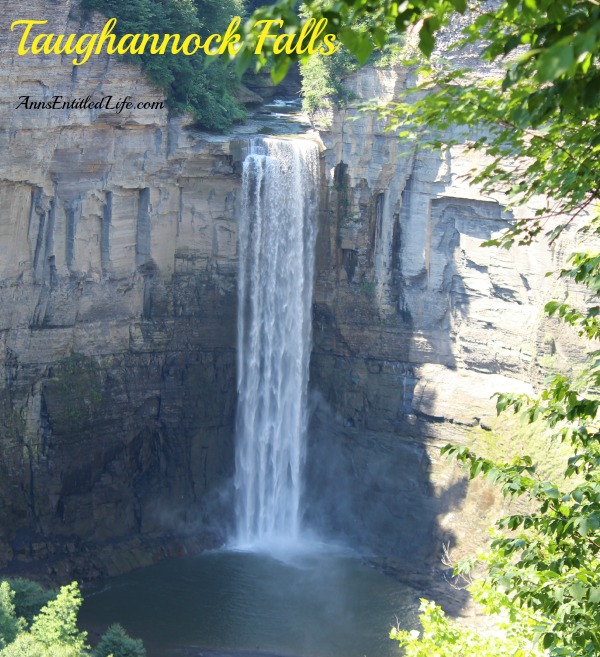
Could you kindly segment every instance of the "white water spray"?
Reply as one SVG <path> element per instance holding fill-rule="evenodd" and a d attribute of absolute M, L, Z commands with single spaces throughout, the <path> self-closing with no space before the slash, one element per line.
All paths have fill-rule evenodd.
<path fill-rule="evenodd" d="M 311 347 L 312 299 L 318 184 L 318 146 L 310 140 L 254 139 L 243 165 L 242 202 L 239 231 L 238 402 L 236 425 L 236 471 L 235 475 L 237 535 L 236 544 L 241 547 L 267 547 L 297 540 L 300 534 L 302 481 L 307 417 L 306 407 L 309 361 Z"/>

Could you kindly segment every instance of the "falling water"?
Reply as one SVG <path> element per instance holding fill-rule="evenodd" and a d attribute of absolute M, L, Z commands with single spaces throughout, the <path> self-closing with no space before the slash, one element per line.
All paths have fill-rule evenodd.
<path fill-rule="evenodd" d="M 301 514 L 302 471 L 305 449 L 307 384 L 311 341 L 311 313 L 316 225 L 318 166 L 318 146 L 307 140 L 263 139 L 253 140 L 243 166 L 242 203 L 239 232 L 240 261 L 238 327 L 238 404 L 236 424 L 236 471 L 235 475 L 237 530 L 236 542 L 239 546 L 266 547 L 282 541 L 295 541 L 299 537 Z"/>

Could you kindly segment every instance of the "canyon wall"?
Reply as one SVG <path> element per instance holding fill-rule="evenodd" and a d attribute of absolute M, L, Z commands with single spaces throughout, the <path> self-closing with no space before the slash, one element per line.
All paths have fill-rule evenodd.
<path fill-rule="evenodd" d="M 110 574 L 221 541 L 230 518 L 235 406 L 237 235 L 235 211 L 239 183 L 240 134 L 216 136 L 195 131 L 189 117 L 169 118 L 166 110 L 51 110 L 16 108 L 22 95 L 36 102 L 55 96 L 161 101 L 161 94 L 145 82 L 138 67 L 102 55 L 79 67 L 57 56 L 18 57 L 16 51 L 19 33 L 1 30 L 0 179 L 0 568 L 61 579 Z M 322 531 L 344 537 L 363 550 L 404 560 L 414 566 L 434 563 L 441 544 L 467 543 L 491 502 L 483 489 L 468 487 L 462 475 L 439 458 L 439 446 L 450 440 L 481 442 L 494 422 L 492 393 L 507 390 L 529 391 L 549 359 L 569 361 L 577 354 L 570 337 L 559 334 L 541 310 L 557 281 L 545 278 L 570 247 L 569 240 L 551 250 L 543 242 L 526 249 L 483 249 L 478 245 L 507 225 L 506 198 L 488 197 L 469 185 L 464 174 L 482 162 L 465 149 L 426 151 L 387 132 L 376 118 L 349 108 L 336 111 L 320 134 L 325 146 L 314 304 L 311 421 L 306 490 L 308 520 Z M 77 2 L 30 1 L 11 7 L 4 22 L 24 17 L 48 18 L 47 32 L 82 32 Z M 366 69 L 345 81 L 354 97 L 390 99 L 405 85 L 407 72 Z M 104 21 L 92 18 L 85 31 L 98 32 Z"/>
<path fill-rule="evenodd" d="M 316 523 L 329 527 L 375 554 L 392 555 L 413 563 L 435 563 L 442 544 L 467 550 L 483 539 L 500 500 L 479 481 L 469 487 L 463 474 L 440 457 L 439 448 L 451 440 L 482 447 L 495 439 L 489 429 L 496 427 L 494 393 L 510 391 L 531 393 L 548 366 L 577 361 L 581 354 L 575 338 L 544 316 L 543 304 L 566 291 L 545 273 L 556 270 L 574 244 L 574 232 L 550 248 L 544 238 L 530 246 L 507 249 L 481 247 L 481 242 L 498 235 L 512 217 L 501 194 L 491 197 L 469 183 L 468 171 L 484 166 L 485 157 L 462 146 L 433 151 L 385 130 L 386 122 L 351 105 L 320 116 L 325 172 L 314 309 L 314 340 L 311 381 L 315 391 L 308 488 Z M 344 80 L 348 96 L 357 100 L 393 100 L 410 82 L 409 71 L 366 68 Z M 519 210 L 518 218 L 534 215 L 535 203 Z"/>
<path fill-rule="evenodd" d="M 146 82 L 138 67 L 101 55 L 76 68 L 65 55 L 17 56 L 20 31 L 8 32 L 5 23 L 20 18 L 48 19 L 47 33 L 82 33 L 77 1 L 52 3 L 36 0 L 14 5 L 4 16 L 1 36 L 0 159 L 0 387 L 0 567 L 29 568 L 28 562 L 42 563 L 42 574 L 83 577 L 123 570 L 198 545 L 212 544 L 220 528 L 212 524 L 230 506 L 218 500 L 218 486 L 232 475 L 232 434 L 235 400 L 236 232 L 234 208 L 239 179 L 229 153 L 229 140 L 192 132 L 189 117 L 169 119 L 165 109 L 100 110 L 17 109 L 21 95 L 39 102 L 60 94 L 64 99 L 113 97 L 112 105 L 129 95 L 134 102 L 164 100 L 161 93 Z M 105 21 L 97 17 L 84 30 L 97 33 Z"/>

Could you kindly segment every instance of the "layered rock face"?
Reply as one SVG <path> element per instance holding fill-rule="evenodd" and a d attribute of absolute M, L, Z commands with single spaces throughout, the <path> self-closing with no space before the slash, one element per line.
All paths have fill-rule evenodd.
<path fill-rule="evenodd" d="M 105 56 L 93 56 L 85 65 L 74 67 L 67 56 L 17 56 L 20 29 L 9 32 L 3 24 L 0 113 L 0 208 L 0 369 L 0 568 L 38 560 L 47 574 L 85 576 L 122 570 L 156 559 L 165 551 L 177 551 L 185 541 L 205 545 L 218 530 L 222 505 L 206 496 L 232 474 L 232 431 L 235 402 L 236 233 L 234 207 L 239 177 L 234 171 L 227 140 L 194 134 L 182 119 L 168 119 L 166 109 L 101 110 L 16 109 L 22 95 L 39 102 L 60 94 L 65 99 L 113 97 L 112 105 L 128 96 L 135 102 L 164 100 L 161 93 L 144 81 L 140 69 Z M 104 22 L 98 17 L 82 27 L 76 1 L 15 3 L 2 22 L 23 18 L 49 19 L 43 31 L 61 34 L 99 32 Z"/>
<path fill-rule="evenodd" d="M 110 574 L 220 540 L 230 509 L 235 399 L 237 236 L 235 209 L 240 180 L 235 164 L 238 136 L 216 137 L 192 131 L 189 120 L 168 118 L 166 109 L 101 110 L 16 109 L 22 95 L 39 102 L 54 97 L 162 100 L 136 67 L 100 55 L 75 68 L 66 57 L 16 55 L 19 32 L 1 31 L 0 160 L 0 425 L 0 568 L 28 570 L 38 563 L 44 575 L 61 578 Z M 454 469 L 439 460 L 439 445 L 450 440 L 474 441 L 492 420 L 494 391 L 530 390 L 544 356 L 568 360 L 574 355 L 569 336 L 560 337 L 543 316 L 542 307 L 556 281 L 544 278 L 570 245 L 550 249 L 544 244 L 510 252 L 478 246 L 506 225 L 505 199 L 484 197 L 464 176 L 481 162 L 463 148 L 434 153 L 403 143 L 372 116 L 340 109 L 321 135 L 324 143 L 322 200 L 317 248 L 311 376 L 312 416 L 307 468 L 307 515 L 312 523 L 376 554 L 399 556 L 415 566 L 430 563 L 441 543 L 462 542 L 487 505 Z M 76 0 L 59 3 L 32 0 L 9 11 L 7 22 L 21 18 L 49 19 L 45 32 L 82 33 Z M 356 97 L 390 99 L 405 85 L 405 72 L 367 69 L 346 82 Z M 98 33 L 104 22 L 97 19 L 84 28 Z"/>
<path fill-rule="evenodd" d="M 311 379 L 316 395 L 310 458 L 310 490 L 316 522 L 330 526 L 377 554 L 392 554 L 426 564 L 442 543 L 454 545 L 474 530 L 476 518 L 486 512 L 468 492 L 465 479 L 439 458 L 439 447 L 449 441 L 471 442 L 488 429 L 495 413 L 494 392 L 532 392 L 530 381 L 539 380 L 544 357 L 569 359 L 574 354 L 573 336 L 555 336 L 556 328 L 544 317 L 543 304 L 561 291 L 544 274 L 555 269 L 569 243 L 551 249 L 544 240 L 527 248 L 499 249 L 479 246 L 507 226 L 506 198 L 485 196 L 468 182 L 467 172 L 484 164 L 482 157 L 463 148 L 450 148 L 443 152 L 422 149 L 384 130 L 385 124 L 374 116 L 343 108 L 329 116 L 330 127 L 322 131 L 328 187 L 324 192 L 315 295 L 314 346 Z M 407 71 L 366 69 L 345 81 L 352 98 L 391 100 L 405 87 Z M 471 503 L 471 514 L 454 513 Z M 532 216 L 534 208 L 523 208 L 521 216 Z"/>

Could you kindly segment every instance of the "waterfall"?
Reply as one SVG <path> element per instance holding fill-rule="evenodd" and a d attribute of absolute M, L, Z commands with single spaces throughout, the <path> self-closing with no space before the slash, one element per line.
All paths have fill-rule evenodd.
<path fill-rule="evenodd" d="M 318 146 L 310 141 L 261 138 L 251 141 L 250 151 L 243 163 L 242 202 L 239 229 L 238 342 L 238 402 L 236 422 L 236 463 L 235 480 L 236 496 L 237 546 L 266 547 L 282 541 L 296 541 L 300 533 L 302 480 L 307 419 L 306 403 L 311 342 L 312 300 L 318 185 Z"/>

